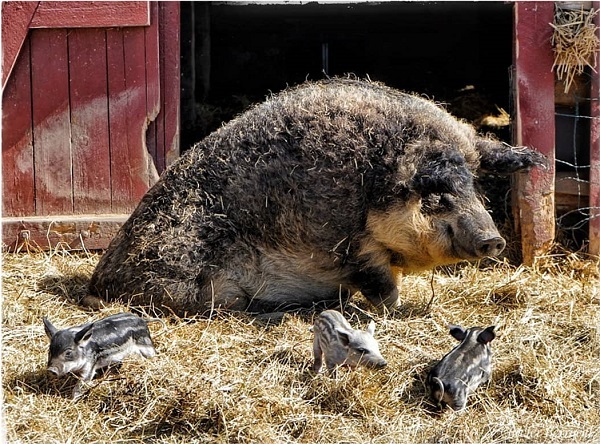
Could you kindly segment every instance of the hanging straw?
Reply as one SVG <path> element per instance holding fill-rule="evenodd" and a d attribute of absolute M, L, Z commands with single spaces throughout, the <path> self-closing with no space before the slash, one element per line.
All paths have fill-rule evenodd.
<path fill-rule="evenodd" d="M 555 11 L 554 22 L 550 24 L 554 30 L 552 38 L 552 43 L 555 57 L 552 69 L 556 68 L 557 78 L 565 82 L 565 94 L 569 91 L 575 77 L 583 73 L 586 65 L 596 72 L 595 68 L 600 41 L 597 36 L 597 28 L 593 21 L 598 11 L 593 9 L 588 11 L 583 9 L 577 10 L 568 10 L 557 7 Z"/>

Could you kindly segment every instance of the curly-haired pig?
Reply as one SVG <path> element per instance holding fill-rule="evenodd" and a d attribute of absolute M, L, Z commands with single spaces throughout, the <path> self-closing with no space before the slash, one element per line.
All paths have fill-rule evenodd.
<path fill-rule="evenodd" d="M 474 327 L 468 329 L 455 325 L 449 325 L 450 334 L 460 342 L 431 369 L 427 378 L 427 383 L 432 398 L 439 406 L 448 405 L 454 410 L 459 410 L 465 407 L 469 394 L 475 390 L 479 385 L 488 381 L 490 377 L 492 369 L 490 342 L 495 338 L 494 325 L 486 328 Z"/>
<path fill-rule="evenodd" d="M 317 317 L 312 328 L 314 335 L 313 349 L 314 355 L 313 371 L 320 372 L 324 356 L 327 369 L 331 373 L 335 372 L 336 367 L 341 365 L 353 368 L 360 366 L 375 368 L 383 368 L 388 364 L 380 352 L 378 343 L 374 337 L 375 324 L 372 320 L 365 331 L 353 329 L 341 313 L 334 310 L 325 310 Z"/>
<path fill-rule="evenodd" d="M 425 270 L 440 265 L 498 255 L 506 246 L 475 187 L 476 178 L 483 170 L 505 175 L 546 162 L 542 154 L 527 148 L 515 148 L 477 134 L 473 127 L 457 119 L 431 101 L 374 82 L 350 79 L 333 79 L 306 83 L 283 91 L 254 106 L 202 140 L 169 166 L 123 225 L 99 261 L 90 282 L 90 295 L 185 315 L 208 313 L 216 308 L 265 313 L 332 305 L 359 291 L 378 308 L 393 310 L 398 304 L 398 280 L 402 272 Z"/>
<path fill-rule="evenodd" d="M 44 316 L 43 321 L 45 331 L 50 340 L 47 370 L 55 375 L 60 376 L 70 373 L 80 378 L 73 392 L 73 399 L 81 397 L 84 384 L 92 380 L 97 373 L 114 363 L 119 363 L 127 356 L 131 354 L 138 354 L 146 358 L 154 357 L 156 353 L 147 324 L 156 319 L 144 319 L 131 313 L 119 313 L 94 322 L 59 330 Z"/>

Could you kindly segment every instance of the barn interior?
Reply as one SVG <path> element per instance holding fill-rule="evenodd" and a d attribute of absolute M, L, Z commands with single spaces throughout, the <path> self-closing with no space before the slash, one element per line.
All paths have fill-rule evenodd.
<path fill-rule="evenodd" d="M 497 107 L 509 112 L 510 80 L 510 67 L 512 63 L 512 5 L 505 2 L 369 2 L 359 3 L 323 2 L 249 3 L 231 2 L 181 2 L 182 30 L 182 123 L 181 146 L 183 150 L 252 103 L 262 100 L 269 94 L 310 79 L 351 74 L 380 81 L 397 88 L 422 94 L 441 102 L 456 103 L 463 96 L 469 96 L 459 104 L 464 117 L 475 119 L 474 114 L 487 112 L 501 117 Z"/>
<path fill-rule="evenodd" d="M 318 2 L 289 1 L 284 2 L 181 2 L 181 151 L 185 150 L 253 103 L 260 102 L 268 95 L 304 81 L 333 76 L 353 75 L 383 82 L 399 89 L 424 95 L 443 104 L 452 113 L 473 123 L 481 132 L 492 133 L 510 144 L 512 103 L 511 69 L 513 62 L 513 3 L 503 1 L 467 2 L 342 2 L 338 1 Z M 570 109 L 557 114 L 557 158 L 569 161 L 576 154 L 582 163 L 586 154 L 574 150 L 573 139 L 587 135 L 586 120 L 569 117 Z M 485 183 L 493 217 L 500 226 L 511 217 L 507 196 L 510 185 L 508 180 L 494 179 Z M 584 239 L 588 227 L 580 226 L 577 230 L 584 234 L 576 239 L 577 243 Z M 557 169 L 572 172 L 567 164 L 558 162 Z M 586 140 L 579 140 L 574 148 L 586 146 Z M 568 131 L 560 130 L 566 125 L 577 126 Z M 566 212 L 573 208 L 570 202 Z"/>

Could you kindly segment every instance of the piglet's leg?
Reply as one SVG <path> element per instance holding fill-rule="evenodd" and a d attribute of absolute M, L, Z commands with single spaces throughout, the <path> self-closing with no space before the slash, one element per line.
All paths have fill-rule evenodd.
<path fill-rule="evenodd" d="M 316 335 L 313 344 L 314 363 L 312 368 L 314 372 L 318 373 L 321 371 L 322 365 L 322 350 L 320 345 L 320 341 Z M 316 332 L 315 335 L 317 334 Z"/>
<path fill-rule="evenodd" d="M 83 369 L 80 375 L 80 378 L 74 388 L 72 396 L 73 400 L 77 400 L 83 396 L 83 392 L 84 388 L 88 386 L 92 379 L 95 373 L 96 369 L 93 367 L 87 367 Z"/>

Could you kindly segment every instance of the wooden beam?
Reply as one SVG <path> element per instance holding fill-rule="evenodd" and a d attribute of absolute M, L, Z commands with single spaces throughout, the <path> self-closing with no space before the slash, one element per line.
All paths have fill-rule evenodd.
<path fill-rule="evenodd" d="M 8 78 L 13 69 L 18 56 L 28 33 L 30 23 L 33 18 L 39 2 L 22 1 L 2 2 L 2 27 L 1 31 L 2 53 L 2 89 L 4 89 Z"/>
<path fill-rule="evenodd" d="M 549 161 L 549 169 L 537 167 L 528 172 L 516 174 L 514 192 L 514 214 L 517 228 L 521 235 L 523 264 L 532 265 L 536 257 L 546 254 L 553 244 L 555 235 L 554 181 L 555 169 L 555 128 L 553 54 L 551 42 L 554 2 L 532 2 L 520 1 L 515 3 L 514 18 L 514 45 L 516 125 L 515 144 L 531 147 L 546 155 Z"/>
<path fill-rule="evenodd" d="M 119 229 L 127 219 L 129 215 L 82 215 L 72 216 L 62 215 L 55 218 L 41 216 L 25 217 L 21 218 L 15 217 L 2 218 L 2 234 L 3 250 L 13 252 L 37 251 L 61 248 L 67 250 L 87 250 L 106 249 L 112 239 L 117 233 Z"/>
<path fill-rule="evenodd" d="M 150 10 L 148 1 L 41 1 L 30 24 L 30 28 L 88 28 L 111 27 L 146 26 L 150 25 Z"/>
<path fill-rule="evenodd" d="M 179 2 L 160 2 L 160 29 L 162 56 L 161 64 L 162 76 L 163 115 L 164 129 L 164 140 L 161 153 L 161 157 L 166 163 L 160 167 L 165 168 L 178 158 L 180 154 L 179 140 L 180 132 L 180 58 L 180 7 Z"/>
<path fill-rule="evenodd" d="M 590 216 L 589 227 L 589 245 L 588 252 L 593 255 L 600 256 L 600 76 L 598 62 L 592 73 L 590 116 L 592 117 L 590 127 L 590 159 L 589 212 Z M 596 14 L 594 22 L 597 27 L 597 34 L 600 39 L 600 17 Z M 600 2 L 593 2 L 593 7 L 596 11 L 600 6 Z"/>

